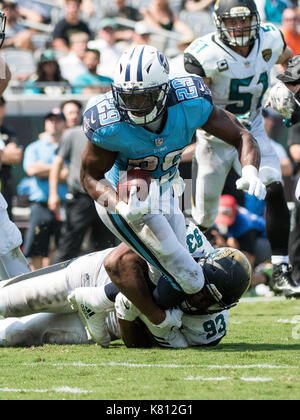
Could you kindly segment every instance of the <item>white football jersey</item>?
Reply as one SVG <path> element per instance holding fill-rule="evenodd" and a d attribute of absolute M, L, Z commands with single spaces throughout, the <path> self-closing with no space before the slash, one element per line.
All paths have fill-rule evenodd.
<path fill-rule="evenodd" d="M 182 320 L 182 325 L 181 332 L 185 338 L 189 346 L 196 346 L 207 345 L 214 342 L 221 340 L 225 336 L 227 332 L 229 319 L 229 314 L 228 310 L 225 310 L 214 314 L 200 315 L 190 315 L 183 313 Z"/>
<path fill-rule="evenodd" d="M 285 43 L 283 37 L 279 29 L 273 24 L 268 23 L 261 25 L 258 38 L 257 38 L 251 51 L 246 58 L 238 54 L 220 40 L 216 33 L 211 33 L 203 37 L 197 39 L 184 51 L 195 57 L 204 70 L 206 77 L 211 79 L 211 83 L 210 87 L 214 103 L 219 106 L 229 111 L 237 116 L 245 116 L 253 123 L 261 108 L 264 94 L 269 86 L 271 69 L 285 49 Z"/>
<path fill-rule="evenodd" d="M 169 329 L 160 329 L 151 324 L 147 318 L 142 314 L 140 314 L 140 318 L 146 325 L 153 336 L 160 346 L 174 348 L 185 348 L 195 346 L 203 346 L 221 340 L 227 333 L 229 318 L 229 314 L 228 309 L 214 314 L 200 315 L 190 315 L 183 313 L 182 318 L 182 326 L 179 330 L 175 328 L 170 331 Z"/>

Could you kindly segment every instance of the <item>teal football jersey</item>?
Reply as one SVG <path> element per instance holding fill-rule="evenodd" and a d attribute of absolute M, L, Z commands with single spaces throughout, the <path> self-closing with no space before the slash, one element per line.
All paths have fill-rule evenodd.
<path fill-rule="evenodd" d="M 125 171 L 134 167 L 139 167 L 150 172 L 153 177 L 159 180 L 162 185 L 169 187 L 177 172 L 180 159 L 182 152 L 191 141 L 196 129 L 203 126 L 207 121 L 213 109 L 213 105 L 210 91 L 203 81 L 201 77 L 193 75 L 182 75 L 170 79 L 170 89 L 167 101 L 167 119 L 163 131 L 158 134 L 152 133 L 141 126 L 128 123 L 116 108 L 112 92 L 95 97 L 89 103 L 84 113 L 84 131 L 90 141 L 95 145 L 106 150 L 118 152 L 114 165 L 105 176 L 115 187 L 118 183 L 120 171 Z"/>

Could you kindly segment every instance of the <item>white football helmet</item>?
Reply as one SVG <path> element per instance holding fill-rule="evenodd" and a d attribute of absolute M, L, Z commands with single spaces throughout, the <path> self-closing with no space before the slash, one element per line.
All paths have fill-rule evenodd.
<path fill-rule="evenodd" d="M 165 56 L 153 46 L 145 45 L 139 45 L 130 48 L 122 54 L 116 67 L 112 89 L 117 108 L 127 121 L 136 125 L 144 125 L 154 121 L 160 116 L 165 108 L 169 87 L 169 67 L 168 62 Z"/>

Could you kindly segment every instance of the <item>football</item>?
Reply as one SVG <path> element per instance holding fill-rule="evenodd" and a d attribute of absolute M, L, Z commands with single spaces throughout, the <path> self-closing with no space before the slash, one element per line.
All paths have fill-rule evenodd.
<path fill-rule="evenodd" d="M 151 174 L 147 171 L 139 168 L 134 168 L 125 172 L 121 175 L 118 183 L 117 188 L 118 193 L 121 200 L 127 203 L 129 198 L 130 190 L 133 186 L 137 186 L 137 196 L 139 200 L 143 201 L 147 198 L 149 191 L 149 187 L 151 182 L 153 178 Z"/>

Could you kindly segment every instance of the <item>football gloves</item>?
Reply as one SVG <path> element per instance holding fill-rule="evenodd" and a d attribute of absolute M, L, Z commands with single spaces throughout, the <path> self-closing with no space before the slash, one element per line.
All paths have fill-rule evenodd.
<path fill-rule="evenodd" d="M 282 83 L 278 82 L 270 89 L 268 99 L 265 107 L 270 107 L 282 115 L 284 118 L 289 119 L 291 118 L 294 111 L 295 105 L 294 96 L 292 92 Z"/>
<path fill-rule="evenodd" d="M 138 199 L 137 194 L 137 187 L 135 186 L 131 187 L 130 192 L 128 203 L 123 201 L 119 201 L 115 209 L 116 213 L 123 217 L 130 222 L 134 222 L 140 219 L 147 214 L 154 213 L 158 213 L 159 206 L 160 190 L 160 186 L 158 182 L 152 181 L 149 188 L 149 193 L 146 200 L 142 201 Z"/>
<path fill-rule="evenodd" d="M 243 190 L 247 191 L 249 195 L 253 195 L 260 200 L 264 200 L 266 195 L 266 188 L 259 177 L 258 171 L 254 166 L 250 165 L 246 165 L 246 166 L 242 168 L 242 177 L 236 181 L 236 186 L 238 190 Z"/>

